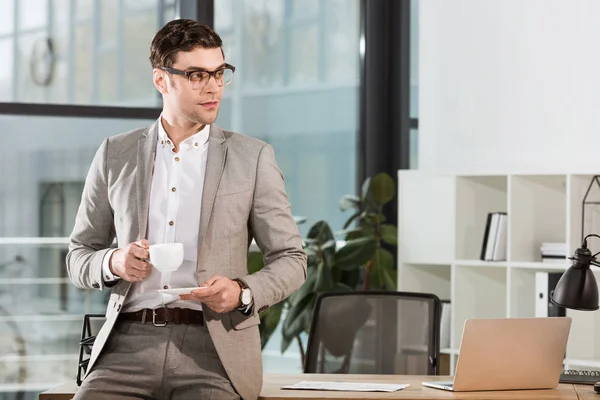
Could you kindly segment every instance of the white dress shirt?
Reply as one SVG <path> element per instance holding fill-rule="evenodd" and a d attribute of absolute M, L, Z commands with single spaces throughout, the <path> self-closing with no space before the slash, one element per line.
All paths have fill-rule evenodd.
<path fill-rule="evenodd" d="M 148 241 L 150 245 L 162 243 L 184 243 L 184 260 L 181 266 L 172 273 L 163 274 L 153 267 L 151 273 L 144 281 L 133 283 L 123 307 L 123 312 L 134 312 L 145 308 L 180 307 L 202 310 L 200 302 L 179 300 L 179 296 L 161 293 L 159 289 L 191 287 L 197 287 L 198 283 L 196 274 L 201 203 L 206 166 L 210 125 L 206 125 L 203 129 L 181 143 L 177 153 L 163 126 L 161 117 L 158 130 L 158 140 L 152 180 L 149 207 Z M 110 254 L 105 257 L 103 268 L 105 281 L 120 279 L 111 274 L 108 262 Z"/>

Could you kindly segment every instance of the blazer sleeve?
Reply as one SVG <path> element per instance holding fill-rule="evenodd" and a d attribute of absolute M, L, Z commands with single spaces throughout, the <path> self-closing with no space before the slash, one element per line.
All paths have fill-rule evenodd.
<path fill-rule="evenodd" d="M 273 148 L 269 145 L 264 145 L 259 152 L 253 200 L 250 216 L 250 226 L 257 244 L 263 253 L 265 262 L 264 268 L 255 273 L 242 278 L 252 291 L 254 304 L 252 309 L 254 314 L 264 311 L 268 307 L 285 299 L 300 287 L 306 280 L 307 257 L 302 247 L 302 241 L 296 224 L 291 213 L 291 207 L 285 190 L 283 175 L 276 162 Z"/>
<path fill-rule="evenodd" d="M 86 178 L 81 201 L 70 238 L 68 253 L 66 257 L 66 264 L 69 276 L 74 285 L 80 288 L 102 289 L 106 286 L 102 275 L 102 266 L 103 260 L 110 252 L 110 247 L 115 237 L 113 212 L 108 199 L 107 167 L 108 139 L 105 139 L 96 153 Z"/>

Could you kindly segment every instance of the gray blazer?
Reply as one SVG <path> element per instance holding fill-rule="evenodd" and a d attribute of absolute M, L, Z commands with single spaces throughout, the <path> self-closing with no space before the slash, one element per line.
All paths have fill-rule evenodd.
<path fill-rule="evenodd" d="M 256 139 L 226 131 L 213 124 L 210 129 L 206 171 L 201 206 L 199 233 L 197 275 L 199 285 L 213 275 L 243 278 L 252 290 L 254 297 L 254 313 L 247 317 L 237 310 L 219 315 L 204 306 L 207 326 L 224 367 L 236 390 L 245 399 L 258 398 L 262 385 L 262 360 L 258 325 L 260 321 L 258 314 L 268 307 L 285 299 L 302 285 L 306 278 L 306 255 L 302 248 L 302 241 L 292 216 L 282 174 L 276 163 L 272 147 Z M 116 236 L 119 248 L 147 237 L 149 200 L 158 131 L 158 121 L 148 128 L 130 131 L 104 140 L 94 158 L 87 176 L 66 259 L 69 276 L 76 287 L 102 290 L 106 288 L 102 276 L 102 262 Z M 91 370 L 109 336 L 132 283 L 120 280 L 112 286 L 106 313 L 106 321 L 97 336 L 87 371 Z M 249 276 L 247 269 L 247 253 L 253 237 L 265 256 L 265 268 Z"/>

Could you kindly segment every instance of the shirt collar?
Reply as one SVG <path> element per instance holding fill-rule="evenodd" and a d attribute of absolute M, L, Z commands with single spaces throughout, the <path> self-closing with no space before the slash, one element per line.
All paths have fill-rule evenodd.
<path fill-rule="evenodd" d="M 197 150 L 203 147 L 203 145 L 209 140 L 210 125 L 205 125 L 202 129 L 193 135 L 182 142 L 181 145 L 183 147 L 188 147 L 196 151 Z M 162 115 L 159 120 L 158 133 L 158 146 L 165 148 L 173 149 L 174 145 L 168 136 L 162 122 Z"/>

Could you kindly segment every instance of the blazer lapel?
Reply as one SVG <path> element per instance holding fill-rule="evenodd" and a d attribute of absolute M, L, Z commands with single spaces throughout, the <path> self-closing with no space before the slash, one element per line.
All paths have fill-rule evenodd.
<path fill-rule="evenodd" d="M 224 134 L 221 128 L 213 124 L 210 129 L 206 168 L 201 206 L 200 223 L 198 241 L 198 250 L 201 254 L 203 240 L 207 229 L 220 180 L 225 166 L 227 150 L 227 146 Z"/>
<path fill-rule="evenodd" d="M 158 123 L 160 123 L 160 118 L 151 126 L 150 126 L 138 143 L 136 182 L 137 190 L 137 208 L 139 228 L 139 232 L 138 241 L 147 237 L 147 231 L 149 207 L 149 202 L 151 182 L 153 171 L 156 148 L 158 137 Z"/>

